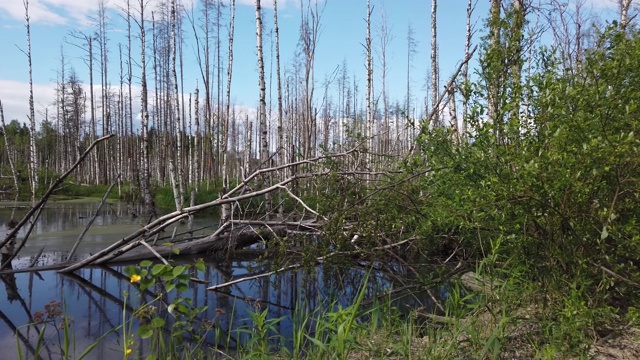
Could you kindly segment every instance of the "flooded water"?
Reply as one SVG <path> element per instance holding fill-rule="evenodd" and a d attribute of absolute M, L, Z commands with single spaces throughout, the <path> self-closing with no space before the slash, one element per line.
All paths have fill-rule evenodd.
<path fill-rule="evenodd" d="M 41 326 L 27 326 L 37 313 L 58 308 L 71 319 L 72 353 L 78 355 L 99 337 L 123 323 L 123 318 L 129 319 L 133 310 L 142 299 L 150 300 L 150 292 L 142 293 L 124 274 L 123 266 L 84 268 L 70 275 L 63 275 L 53 271 L 34 273 L 20 273 L 0 276 L 0 359 L 18 359 L 18 345 L 27 358 L 32 358 Z M 292 271 L 230 286 L 219 292 L 206 291 L 207 286 L 219 284 L 250 273 L 259 273 L 269 265 L 258 260 L 227 259 L 223 260 L 205 259 L 206 269 L 193 274 L 199 279 L 206 280 L 206 285 L 193 282 L 184 296 L 192 299 L 195 305 L 208 307 L 198 320 L 214 321 L 225 338 L 231 332 L 231 346 L 244 342 L 247 336 L 233 331 L 250 325 L 250 311 L 268 309 L 269 318 L 284 318 L 277 325 L 278 332 L 287 338 L 292 331 L 292 319 L 295 307 L 302 303 L 313 309 L 327 304 L 329 299 L 340 299 L 347 304 L 358 292 L 366 271 L 361 269 L 331 270 L 324 268 Z M 14 267 L 23 267 L 34 260 L 34 256 L 44 247 L 44 256 L 39 260 L 40 264 L 58 262 L 65 257 L 75 241 L 95 212 L 98 203 L 51 203 L 41 215 L 20 257 L 13 261 Z M 112 204 L 104 207 L 84 239 L 77 257 L 81 258 L 92 252 L 97 251 L 129 234 L 141 226 L 140 219 L 131 217 L 123 204 Z M 93 359 L 123 358 L 123 332 L 119 330 L 108 335 L 87 358 Z M 42 359 L 59 359 L 62 332 L 50 324 L 44 331 L 46 345 L 40 353 Z M 203 217 L 195 219 L 193 227 L 203 233 L 211 233 L 216 220 Z M 389 287 L 384 275 L 374 275 L 367 284 L 371 293 Z M 0 207 L 0 219 L 5 224 L 14 209 Z M 221 334 L 211 332 L 206 339 L 207 343 L 214 345 Z M 178 234 L 186 231 L 186 225 L 180 225 L 174 230 Z M 28 209 L 17 209 L 16 217 L 20 218 Z M 184 258 L 179 261 L 192 264 L 195 259 Z M 175 232 L 169 227 L 165 233 L 168 238 Z M 145 343 L 135 343 L 141 349 Z M 6 231 L 3 224 L 0 231 Z"/>

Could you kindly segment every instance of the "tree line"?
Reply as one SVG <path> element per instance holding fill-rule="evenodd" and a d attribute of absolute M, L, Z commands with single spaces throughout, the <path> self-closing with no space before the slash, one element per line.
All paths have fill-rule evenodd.
<path fill-rule="evenodd" d="M 14 168 L 15 187 L 27 185 L 34 198 L 47 181 L 47 174 L 61 173 L 76 161 L 85 148 L 101 135 L 116 134 L 115 139 L 101 144 L 90 160 L 78 167 L 75 180 L 85 184 L 108 184 L 118 179 L 140 191 L 140 200 L 152 209 L 151 185 L 172 186 L 178 210 L 191 189 L 212 185 L 217 180 L 228 186 L 229 181 L 247 176 L 253 170 L 314 157 L 324 152 L 340 152 L 360 144 L 367 155 L 361 165 L 364 171 L 384 168 L 413 149 L 415 137 L 425 128 L 449 128 L 458 142 L 465 139 L 468 103 L 472 96 L 467 87 L 476 27 L 471 24 L 477 1 L 467 0 L 465 58 L 455 77 L 443 84 L 439 71 L 436 0 L 432 0 L 429 80 L 424 100 L 417 101 L 410 81 L 415 60 L 416 32 L 409 26 L 406 34 L 406 93 L 403 100 L 388 93 L 388 52 L 393 37 L 383 9 L 375 14 L 370 0 L 363 4 L 367 36 L 364 39 L 366 89 L 362 92 L 356 72 L 352 75 L 346 62 L 319 81 L 314 67 L 325 3 L 300 0 L 300 25 L 296 55 L 288 66 L 281 65 L 277 0 L 272 1 L 272 22 L 267 29 L 264 20 L 268 12 L 261 6 L 266 1 L 255 0 L 259 107 L 247 111 L 231 102 L 236 1 L 200 0 L 197 9 L 185 7 L 180 0 L 163 1 L 151 8 L 145 0 L 129 0 L 118 11 L 109 11 L 106 0 L 100 0 L 92 31 L 69 31 L 68 44 L 61 44 L 55 102 L 36 116 L 31 90 L 28 127 L 2 121 L 5 150 L 1 158 L 3 169 Z M 492 0 L 487 25 L 488 57 L 502 58 L 482 68 L 488 91 L 487 120 L 498 125 L 508 120 L 498 109 L 501 92 L 518 99 L 522 73 L 532 66 L 525 53 L 542 34 L 551 28 L 558 50 L 569 64 L 578 62 L 589 32 L 584 29 L 590 20 L 583 9 L 584 1 L 577 1 L 573 10 L 552 0 L 543 5 L 525 0 Z M 62 45 L 78 47 L 83 51 L 84 70 L 70 67 Z M 126 24 L 125 41 L 115 43 L 108 37 L 117 16 Z M 269 52 L 275 68 L 265 69 L 263 32 L 269 32 L 275 50 Z M 24 0 L 30 82 L 32 71 L 29 2 Z M 197 67 L 201 77 L 195 83 L 184 81 L 185 66 Z M 620 0 L 620 21 L 625 24 L 629 19 L 630 0 Z M 195 50 L 197 64 L 185 64 L 185 48 L 189 45 Z M 520 118 L 522 105 L 515 104 L 508 117 Z M 277 89 L 266 89 L 275 75 Z M 493 127 L 497 137 L 502 136 L 500 126 Z M 549 9 L 561 10 L 553 18 Z M 373 89 L 377 78 L 382 89 Z"/>

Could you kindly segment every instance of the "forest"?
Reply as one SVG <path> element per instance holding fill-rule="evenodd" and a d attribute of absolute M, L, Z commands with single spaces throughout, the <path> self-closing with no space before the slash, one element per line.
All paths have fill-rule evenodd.
<path fill-rule="evenodd" d="M 382 304 L 364 302 L 364 289 L 350 304 L 317 316 L 313 326 L 303 321 L 291 346 L 275 346 L 266 312 L 256 305 L 252 341 L 232 355 L 227 348 L 210 348 L 196 357 L 299 358 L 636 358 L 640 356 L 640 258 L 639 202 L 640 32 L 637 21 L 639 6 L 634 0 L 616 0 L 616 19 L 601 19 L 586 1 L 491 0 L 481 23 L 474 23 L 477 0 L 461 1 L 460 16 L 467 17 L 464 53 L 451 74 L 440 74 L 438 40 L 438 0 L 430 0 L 430 57 L 426 95 L 417 102 L 410 83 L 416 35 L 409 29 L 406 39 L 406 94 L 389 94 L 387 49 L 393 36 L 376 6 L 362 0 L 364 62 L 358 75 L 365 85 L 363 91 L 345 66 L 338 68 L 330 84 L 315 72 L 315 52 L 321 37 L 323 1 L 300 1 L 300 28 L 294 64 L 280 64 L 278 2 L 255 0 L 255 21 L 258 107 L 239 116 L 232 101 L 236 1 L 201 0 L 198 15 L 176 0 L 149 9 L 145 0 L 127 1 L 120 14 L 126 25 L 126 43 L 110 44 L 105 1 L 101 1 L 93 33 L 71 32 L 74 43 L 85 51 L 86 70 L 70 69 L 60 55 L 55 102 L 48 113 L 36 115 L 31 93 L 29 123 L 5 119 L 0 105 L 2 132 L 0 164 L 3 197 L 43 202 L 59 188 L 118 187 L 112 196 L 131 205 L 150 222 L 139 230 L 79 262 L 58 264 L 55 268 L 66 274 L 87 266 L 106 263 L 153 238 L 168 225 L 212 209 L 220 213 L 220 227 L 207 240 L 207 249 L 233 256 L 235 250 L 262 242 L 271 267 L 261 276 L 316 265 L 358 266 L 385 273 L 399 289 L 430 298 L 432 308 L 415 307 L 407 315 L 393 306 L 394 288 L 377 298 Z M 143 291 L 165 281 L 164 292 L 178 290 L 191 280 L 187 274 L 202 263 L 154 265 L 146 260 L 125 270 Z M 162 348 L 164 317 L 153 326 L 142 323 L 140 336 L 151 339 L 158 358 L 196 347 L 187 341 Z M 175 298 L 167 311 L 183 305 L 179 319 L 192 319 L 200 308 Z M 168 330 L 170 342 L 186 333 L 200 342 L 203 327 Z M 198 64 L 183 64 L 185 41 L 196 42 Z M 197 66 L 202 77 L 195 83 L 183 81 L 184 66 Z M 263 33 L 272 35 L 271 60 L 265 57 Z M 29 37 L 29 0 L 24 0 L 27 41 Z M 210 291 L 254 277 L 208 286 Z M 108 74 L 118 73 L 119 83 L 112 85 Z M 247 235 L 247 224 L 260 227 Z M 161 261 L 172 249 L 156 254 Z M 29 42 L 24 51 L 31 63 Z"/>

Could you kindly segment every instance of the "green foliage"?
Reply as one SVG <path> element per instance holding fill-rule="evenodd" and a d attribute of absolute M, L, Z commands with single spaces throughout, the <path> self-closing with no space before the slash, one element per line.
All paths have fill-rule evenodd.
<path fill-rule="evenodd" d="M 553 53 L 543 49 L 531 59 L 533 75 L 519 82 L 506 71 L 497 76 L 491 72 L 502 68 L 508 59 L 487 50 L 483 56 L 479 82 L 465 86 L 469 101 L 467 141 L 454 141 L 447 129 L 424 129 L 418 141 L 420 154 L 403 162 L 403 173 L 368 182 L 336 175 L 328 182 L 329 196 L 318 204 L 322 212 L 333 214 L 327 246 L 353 251 L 352 239 L 358 234 L 364 240 L 356 243 L 359 251 L 407 238 L 417 238 L 417 248 L 409 253 L 400 252 L 397 257 L 414 263 L 419 259 L 463 254 L 484 277 L 507 279 L 514 288 L 511 294 L 525 291 L 540 302 L 544 329 L 534 343 L 546 353 L 585 353 L 584 344 L 611 330 L 620 312 L 629 314 L 629 321 L 635 321 L 639 304 L 640 262 L 636 256 L 640 251 L 640 190 L 639 125 L 640 108 L 640 32 L 619 32 L 612 26 L 600 35 L 577 69 L 561 69 Z M 495 122 L 487 123 L 486 112 L 492 76 L 500 79 Z M 478 350 L 495 357 L 500 349 L 497 336 Z M 521 295 L 505 295 L 514 304 L 525 305 Z M 427 282 L 433 271 L 421 271 L 417 280 Z M 509 18 L 499 26 L 511 26 Z M 354 224 L 345 233 L 344 224 Z"/>
<path fill-rule="evenodd" d="M 493 268 L 512 269 L 539 286 L 542 292 L 559 294 L 548 301 L 550 326 L 549 337 L 563 342 L 556 347 L 573 350 L 612 318 L 610 307 L 624 308 L 637 302 L 638 289 L 630 284 L 640 280 L 640 264 L 633 254 L 640 253 L 640 234 L 636 228 L 640 211 L 639 193 L 640 166 L 637 154 L 640 141 L 637 130 L 640 96 L 640 35 L 621 33 L 612 28 L 603 33 L 594 49 L 588 52 L 581 68 L 574 73 L 559 71 L 545 53 L 540 56 L 541 71 L 526 82 L 530 117 L 517 123 L 507 119 L 500 123 L 489 124 L 483 121 L 482 111 L 471 112 L 471 141 L 460 144 L 453 143 L 446 132 L 436 130 L 425 132 L 420 141 L 423 160 L 434 172 L 421 179 L 421 186 L 429 197 L 421 213 L 426 215 L 422 235 L 428 237 L 456 235 L 464 249 L 478 259 L 492 260 L 484 263 L 489 275 Z M 473 109 L 482 109 L 482 103 L 477 101 Z M 499 251 L 489 251 L 499 242 Z"/>
<path fill-rule="evenodd" d="M 193 265 L 183 265 L 155 264 L 147 260 L 143 261 L 137 266 L 128 266 L 125 271 L 132 283 L 139 283 L 139 290 L 144 293 L 150 290 L 158 296 L 149 301 L 142 301 L 131 317 L 127 319 L 125 314 L 125 322 L 131 325 L 126 329 L 132 329 L 131 323 L 136 319 L 138 323 L 137 334 L 141 339 L 149 339 L 150 343 L 146 359 L 183 358 L 186 353 L 190 357 L 204 356 L 206 352 L 202 347 L 206 335 L 212 328 L 215 322 L 199 323 L 196 319 L 207 309 L 207 305 L 199 306 L 195 305 L 191 298 L 179 296 L 188 290 L 188 283 L 191 277 L 190 273 L 192 268 L 200 270 L 204 269 L 204 262 L 200 259 Z M 124 333 L 123 338 L 128 341 L 132 338 L 132 334 Z M 128 355 L 130 349 L 126 343 L 124 353 Z"/>

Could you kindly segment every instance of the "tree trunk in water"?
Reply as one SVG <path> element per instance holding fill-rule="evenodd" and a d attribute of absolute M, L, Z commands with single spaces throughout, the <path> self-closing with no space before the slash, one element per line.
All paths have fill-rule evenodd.
<path fill-rule="evenodd" d="M 226 107 L 224 123 L 224 129 L 222 149 L 223 154 L 222 175 L 223 185 L 228 188 L 229 187 L 228 162 L 228 147 L 229 125 L 231 114 L 231 87 L 233 64 L 233 46 L 235 22 L 235 0 L 231 0 L 231 12 L 229 28 L 229 40 L 227 76 L 226 96 L 225 103 Z"/>
<path fill-rule="evenodd" d="M 184 178 L 181 159 L 182 155 L 182 147 L 181 138 L 182 128 L 180 108 L 180 94 L 178 90 L 178 83 L 176 67 L 176 54 L 177 50 L 176 27 L 176 5 L 175 0 L 172 0 L 171 5 L 171 49 L 172 53 L 171 58 L 171 67 L 173 79 L 174 103 L 175 108 L 174 113 L 176 132 L 176 154 L 168 154 L 169 158 L 169 163 L 176 210 L 179 211 L 183 208 L 183 195 L 182 182 Z M 171 132 L 167 136 L 172 137 Z"/>
<path fill-rule="evenodd" d="M 255 0 L 256 14 L 256 40 L 258 63 L 260 98 L 259 120 L 260 138 L 260 161 L 263 163 L 269 160 L 268 131 L 266 113 L 266 86 L 264 70 L 263 47 L 261 9 L 261 0 Z M 267 214 L 271 211 L 271 195 L 266 193 L 265 197 Z M 267 183 L 269 183 L 269 179 L 267 179 Z"/>
<path fill-rule="evenodd" d="M 36 147 L 36 127 L 34 103 L 33 86 L 32 64 L 30 30 L 29 2 L 28 0 L 24 0 L 25 15 L 27 36 L 27 51 L 29 79 L 29 120 L 30 142 L 30 151 L 29 174 L 30 180 L 32 201 L 35 201 L 36 192 L 39 184 L 38 179 L 38 163 Z"/>
<path fill-rule="evenodd" d="M 144 214 L 147 216 L 155 216 L 155 206 L 151 191 L 149 161 L 149 149 L 148 126 L 149 119 L 148 106 L 148 100 L 147 95 L 148 93 L 146 77 L 146 66 L 145 49 L 146 47 L 144 21 L 144 12 L 145 0 L 139 0 L 140 10 L 140 22 L 141 56 L 141 67 L 142 71 L 141 76 L 141 131 L 142 139 L 141 148 L 142 152 L 141 161 L 140 187 L 143 199 L 144 207 Z"/>
<path fill-rule="evenodd" d="M 277 134 L 278 138 L 277 143 L 278 159 L 278 165 L 282 165 L 286 162 L 285 155 L 284 140 L 283 117 L 282 90 L 281 80 L 280 59 L 279 34 L 277 0 L 273 0 L 274 10 L 274 21 L 275 43 L 276 69 L 276 73 L 278 105 L 278 121 Z M 284 209 L 282 199 L 282 192 L 278 192 L 280 197 L 278 200 L 279 205 L 278 210 L 278 215 L 281 220 L 284 216 Z M 287 175 L 286 171 L 282 171 L 279 180 L 283 180 Z"/>

